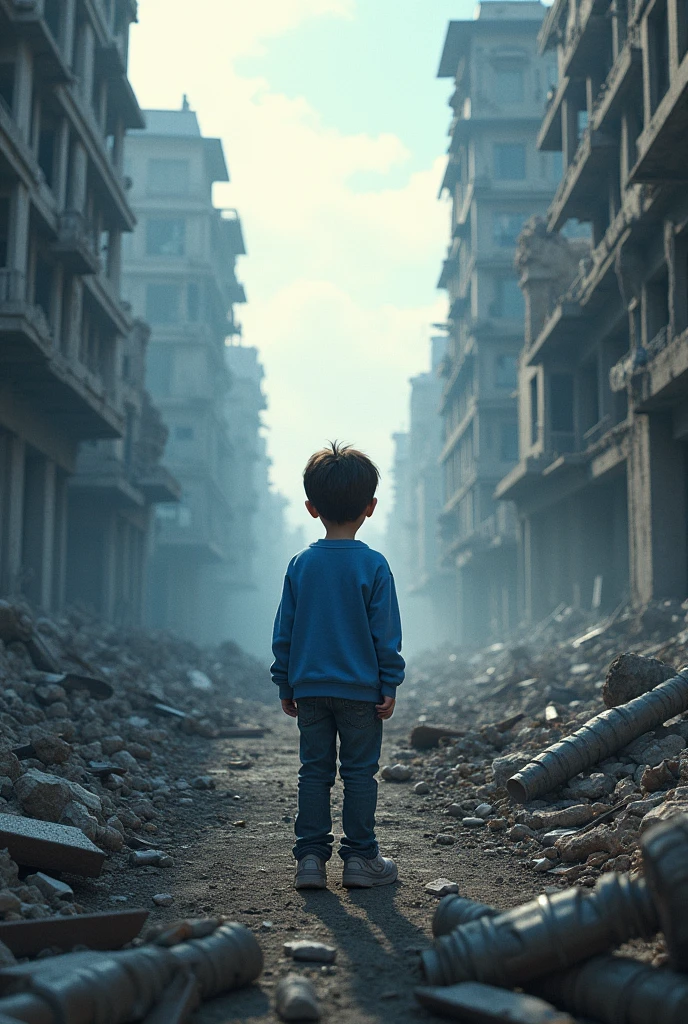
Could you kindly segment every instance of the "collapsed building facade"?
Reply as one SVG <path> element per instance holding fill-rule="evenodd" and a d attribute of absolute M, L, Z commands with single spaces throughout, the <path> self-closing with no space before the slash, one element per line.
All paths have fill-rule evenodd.
<path fill-rule="evenodd" d="M 543 224 L 531 225 L 521 240 L 518 260 L 528 309 L 526 340 L 519 376 L 520 463 L 499 485 L 497 495 L 517 503 L 521 527 L 523 611 L 530 620 L 542 618 L 562 601 L 612 608 L 630 595 L 636 605 L 663 598 L 684 598 L 688 592 L 686 481 L 688 428 L 688 175 L 688 12 L 682 0 L 637 0 L 629 4 L 602 0 L 555 0 L 541 33 L 541 49 L 558 53 L 559 81 L 539 132 L 540 150 L 563 152 L 564 176 Z M 591 223 L 592 245 L 586 254 L 571 248 L 558 233 L 571 216 Z"/>
<path fill-rule="evenodd" d="M 143 126 L 142 115 L 127 79 L 128 34 L 137 11 L 134 2 L 79 4 L 74 0 L 1 1 L 0 6 L 0 592 L 19 594 L 45 610 L 57 610 L 67 600 L 84 602 L 111 620 L 137 621 L 141 609 L 147 526 L 152 502 L 174 496 L 175 483 L 158 469 L 164 440 L 142 384 L 145 329 L 135 323 L 120 298 L 121 236 L 135 226 L 123 174 L 124 131 Z M 92 454 L 107 451 L 109 462 L 93 469 Z"/>
<path fill-rule="evenodd" d="M 242 470 L 234 479 L 233 466 L 241 462 L 227 415 L 227 402 L 232 403 L 232 359 L 228 357 L 226 341 L 240 334 L 233 307 L 247 298 L 235 274 L 236 258 L 245 253 L 241 223 L 235 210 L 220 210 L 212 204 L 213 183 L 230 180 L 220 139 L 202 137 L 196 115 L 185 101 L 182 110 L 147 110 L 145 129 L 129 133 L 126 144 L 127 170 L 133 181 L 132 202 L 140 222 L 125 251 L 125 290 L 135 312 L 149 323 L 151 331 L 147 364 L 147 383 L 169 431 L 168 463 L 183 487 L 180 502 L 159 505 L 150 574 L 148 610 L 150 623 L 203 643 L 227 637 L 229 591 L 244 580 L 246 554 L 242 511 L 236 506 L 242 484 Z"/>
<path fill-rule="evenodd" d="M 517 237 L 528 218 L 546 209 L 560 174 L 559 162 L 552 154 L 536 153 L 535 142 L 549 85 L 557 79 L 553 56 L 538 57 L 536 41 L 546 9 L 541 3 L 518 0 L 486 0 L 478 5 L 475 20 L 450 22 L 438 75 L 455 80 L 449 156 L 441 191 L 451 194 L 451 241 L 438 285 L 449 293 L 448 349 L 440 370 L 444 384 L 440 402 L 443 431 L 442 462 L 444 499 L 440 522 L 443 561 L 457 576 L 457 640 L 474 643 L 514 626 L 517 620 L 517 529 L 513 506 L 494 501 L 495 486 L 518 458 L 516 389 L 518 357 L 523 344 L 524 308 L 513 261 Z"/>

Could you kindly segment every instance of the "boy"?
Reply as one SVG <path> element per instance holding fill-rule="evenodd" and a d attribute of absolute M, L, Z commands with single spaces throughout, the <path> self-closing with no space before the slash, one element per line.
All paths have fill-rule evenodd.
<path fill-rule="evenodd" d="M 284 713 L 299 720 L 301 766 L 298 783 L 298 812 L 295 825 L 296 841 L 293 851 L 296 858 L 295 889 L 326 888 L 326 863 L 331 857 L 333 840 L 329 793 L 336 777 L 337 737 L 339 741 L 340 775 L 344 783 L 343 832 L 339 853 L 344 862 L 343 885 L 349 888 L 391 884 L 398 878 L 395 862 L 380 855 L 374 831 L 382 722 L 393 715 L 396 687 L 403 681 L 405 664 L 401 654 L 401 625 L 393 578 L 385 557 L 354 538 L 364 521 L 374 513 L 379 472 L 370 459 L 359 450 L 334 443 L 310 457 L 304 472 L 307 511 L 322 522 L 327 535 L 295 556 L 289 564 L 274 628 L 272 678 L 277 683 Z"/>

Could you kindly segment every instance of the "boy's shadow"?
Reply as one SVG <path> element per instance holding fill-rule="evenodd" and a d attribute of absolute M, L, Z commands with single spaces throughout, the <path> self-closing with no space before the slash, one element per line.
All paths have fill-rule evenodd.
<path fill-rule="evenodd" d="M 395 1004 L 399 1009 L 407 1010 L 415 986 L 422 983 L 418 954 L 418 950 L 429 945 L 428 937 L 420 927 L 412 923 L 398 908 L 397 903 L 402 896 L 403 882 L 369 889 L 311 891 L 302 891 L 304 910 L 320 919 L 331 930 L 336 946 L 349 960 L 351 993 L 362 1008 L 374 1015 L 389 1017 L 394 1014 L 392 1004 L 380 1003 L 380 993 L 399 992 L 402 1001 Z"/>

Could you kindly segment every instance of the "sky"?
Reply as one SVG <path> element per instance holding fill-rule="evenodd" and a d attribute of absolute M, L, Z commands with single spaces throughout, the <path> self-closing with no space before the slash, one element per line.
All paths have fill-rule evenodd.
<path fill-rule="evenodd" d="M 301 471 L 309 454 L 333 437 L 356 444 L 369 454 L 382 470 L 378 530 L 391 504 L 392 433 L 407 426 L 408 377 L 428 369 L 431 323 L 446 318 L 446 304 L 436 285 L 448 238 L 448 206 L 436 199 L 445 163 L 451 82 L 435 78 L 448 20 L 473 16 L 474 0 L 251 0 L 194 0 L 139 0 L 139 24 L 131 29 L 130 76 L 142 108 L 179 108 L 184 92 L 198 115 L 203 133 L 223 140 L 232 183 L 216 186 L 215 203 L 239 209 L 249 255 L 240 259 L 238 275 L 247 288 L 248 304 L 237 309 L 244 328 L 244 343 L 258 347 L 266 373 L 268 443 L 273 462 L 273 483 L 290 501 L 290 520 L 305 527 L 308 539 L 319 534 L 304 512 Z"/>

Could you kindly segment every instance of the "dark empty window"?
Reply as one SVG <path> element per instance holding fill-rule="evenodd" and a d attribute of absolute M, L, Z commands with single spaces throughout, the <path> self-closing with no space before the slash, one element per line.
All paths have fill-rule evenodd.
<path fill-rule="evenodd" d="M 161 256 L 183 256 L 185 249 L 185 230 L 186 226 L 184 218 L 149 218 L 146 227 L 146 255 Z"/>
<path fill-rule="evenodd" d="M 152 324 L 171 324 L 179 321 L 179 288 L 173 284 L 148 284 L 146 295 L 146 319 Z"/>
<path fill-rule="evenodd" d="M 499 180 L 523 180 L 526 176 L 526 150 L 524 145 L 519 143 L 497 143 L 494 148 L 495 177 Z"/>
<path fill-rule="evenodd" d="M 667 5 L 667 0 L 658 0 L 648 19 L 648 32 L 650 47 L 650 54 L 651 111 L 654 112 L 668 90 L 670 82 L 670 69 L 669 32 Z"/>
<path fill-rule="evenodd" d="M 170 394 L 171 388 L 173 364 L 173 352 L 165 346 L 153 344 L 148 349 L 146 355 L 146 386 L 154 396 L 166 396 Z"/>
<path fill-rule="evenodd" d="M 60 43 L 61 30 L 61 20 L 60 9 L 62 0 L 44 0 L 43 17 L 51 33 L 56 41 Z"/>
<path fill-rule="evenodd" d="M 39 141 L 38 162 L 42 170 L 48 186 L 52 188 L 53 184 L 54 168 L 55 144 L 55 134 L 53 130 L 40 131 Z"/>
<path fill-rule="evenodd" d="M 14 63 L 0 62 L 0 101 L 7 109 L 11 114 L 13 110 L 15 69 Z"/>
<path fill-rule="evenodd" d="M 187 160 L 169 159 L 152 159 L 148 161 L 147 182 L 148 193 L 170 195 L 186 195 L 189 190 L 189 164 Z"/>
<path fill-rule="evenodd" d="M 511 247 L 515 247 L 519 235 L 527 218 L 524 213 L 496 213 L 494 216 L 493 227 L 494 241 L 496 245 Z"/>
<path fill-rule="evenodd" d="M 496 290 L 496 298 L 490 314 L 498 318 L 521 319 L 524 315 L 524 299 L 518 281 L 515 277 L 498 279 Z"/>
<path fill-rule="evenodd" d="M 531 438 L 531 444 L 536 445 L 539 439 L 539 407 L 538 380 L 537 376 L 533 376 L 530 382 L 530 416 Z"/>
<path fill-rule="evenodd" d="M 496 357 L 495 370 L 495 382 L 498 387 L 506 387 L 513 388 L 517 386 L 518 380 L 518 357 L 510 354 L 501 354 Z"/>
<path fill-rule="evenodd" d="M 522 70 L 517 68 L 497 68 L 494 79 L 494 94 L 497 101 L 504 104 L 517 104 L 523 102 L 524 96 L 524 75 Z"/>
<path fill-rule="evenodd" d="M 574 383 L 572 374 L 552 373 L 550 380 L 550 404 L 551 410 L 550 414 L 551 428 L 553 432 L 571 433 L 574 431 Z"/>
<path fill-rule="evenodd" d="M 0 267 L 5 267 L 7 264 L 7 256 L 9 232 L 9 225 L 10 203 L 9 198 L 0 196 Z"/>
<path fill-rule="evenodd" d="M 500 423 L 500 460 L 506 462 L 513 462 L 518 460 L 519 453 L 518 436 L 518 429 L 516 420 L 505 420 Z"/>

